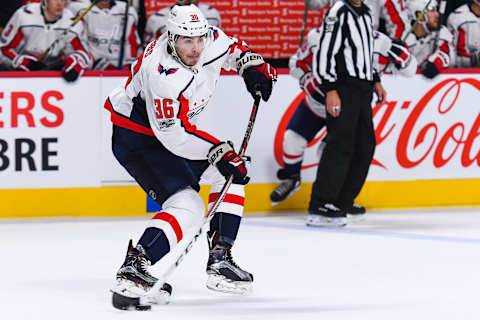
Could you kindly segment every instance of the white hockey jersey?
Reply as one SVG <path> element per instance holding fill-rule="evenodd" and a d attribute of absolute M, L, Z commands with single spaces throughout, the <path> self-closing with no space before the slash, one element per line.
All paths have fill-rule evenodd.
<path fill-rule="evenodd" d="M 126 6 L 125 2 L 112 0 L 112 4 L 111 8 L 101 9 L 95 5 L 83 18 L 86 32 L 88 46 L 95 60 L 94 65 L 94 69 L 100 70 L 116 68 L 118 66 L 123 28 L 123 23 Z M 134 62 L 137 57 L 140 45 L 140 39 L 137 32 L 137 14 L 133 7 L 128 7 L 128 14 L 123 61 L 123 65 L 126 66 Z M 82 4 L 72 2 L 68 8 L 74 11 L 75 16 L 84 10 L 90 4 L 86 2 Z"/>
<path fill-rule="evenodd" d="M 307 36 L 307 40 L 302 47 L 298 49 L 296 53 L 290 57 L 289 62 L 290 74 L 295 78 L 301 80 L 301 78 L 312 71 L 313 59 L 315 52 L 318 48 L 322 31 L 321 27 L 310 30 Z M 374 31 L 374 67 L 377 72 L 382 71 L 389 60 L 388 53 L 392 45 L 392 40 L 386 35 L 378 31 Z M 406 77 L 411 77 L 416 73 L 417 67 L 417 61 L 413 56 L 409 56 L 405 68 L 397 69 L 392 63 L 387 71 Z M 319 101 L 318 96 L 315 100 L 307 89 L 306 91 L 306 98 L 307 104 L 314 114 L 325 119 L 326 113 L 323 101 Z M 323 96 L 323 93 L 318 92 Z"/>
<path fill-rule="evenodd" d="M 159 38 L 162 34 L 166 32 L 166 24 L 168 17 L 169 12 L 171 7 L 165 7 L 149 17 L 145 29 L 144 44 L 147 44 L 155 39 Z M 208 20 L 209 25 L 221 28 L 221 20 L 219 12 L 211 6 L 203 3 L 199 3 L 198 7 L 204 16 Z"/>
<path fill-rule="evenodd" d="M 385 19 L 385 24 L 386 34 L 393 39 L 402 39 L 403 37 L 411 28 L 407 10 L 405 4 L 405 0 L 365 0 L 364 3 L 371 9 L 374 25 L 374 30 L 378 30 L 380 18 Z"/>
<path fill-rule="evenodd" d="M 447 25 L 454 37 L 453 44 L 455 51 L 455 53 L 452 65 L 458 67 L 473 67 L 472 62 L 472 53 L 479 55 L 480 49 L 480 17 L 475 15 L 472 11 L 469 4 L 462 5 L 450 14 L 447 21 Z"/>
<path fill-rule="evenodd" d="M 30 3 L 18 9 L 11 18 L 1 34 L 1 46 L 0 51 L 1 63 L 8 68 L 15 69 L 15 62 L 17 58 L 23 55 L 28 55 L 43 58 L 43 62 L 51 69 L 59 69 L 63 66 L 62 59 L 76 52 L 78 58 L 83 60 L 81 64 L 89 68 L 92 64 L 92 58 L 88 51 L 86 44 L 84 30 L 81 23 L 77 23 L 73 28 L 69 29 L 73 19 L 73 15 L 69 10 L 64 10 L 62 15 L 55 22 L 47 23 L 44 19 L 40 3 Z M 44 57 L 46 50 L 54 43 L 57 38 L 61 39 L 51 52 L 48 57 Z"/>
<path fill-rule="evenodd" d="M 406 42 L 411 52 L 415 57 L 418 63 L 421 64 L 428 59 L 431 55 L 435 53 L 436 49 L 436 32 L 431 32 L 426 36 L 422 38 L 417 38 L 413 32 L 407 37 Z M 449 57 L 450 61 L 452 61 L 454 55 L 453 46 L 453 37 L 449 30 L 445 26 L 441 26 L 439 33 L 438 46 L 438 50 L 439 50 Z M 443 66 L 444 69 L 449 66 Z"/>
<path fill-rule="evenodd" d="M 170 151 L 178 156 L 193 160 L 203 160 L 212 146 L 220 141 L 207 132 L 197 128 L 196 123 L 212 97 L 222 69 L 229 70 L 236 69 L 236 60 L 242 52 L 249 50 L 244 43 L 237 43 L 236 39 L 228 37 L 219 28 L 210 27 L 208 34 L 208 40 L 197 64 L 188 68 L 167 52 L 167 33 L 149 44 L 143 53 L 132 67 L 130 76 L 121 83 L 109 96 L 104 107 L 112 111 L 112 122 L 116 125 L 141 133 L 154 136 Z M 145 102 L 146 106 L 131 101 L 136 97 L 140 98 Z M 142 119 L 138 118 L 140 114 L 146 114 Z"/>

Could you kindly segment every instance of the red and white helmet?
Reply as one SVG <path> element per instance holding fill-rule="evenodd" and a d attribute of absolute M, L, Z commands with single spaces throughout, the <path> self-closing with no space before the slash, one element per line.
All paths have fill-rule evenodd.
<path fill-rule="evenodd" d="M 409 0 L 407 3 L 407 7 L 409 16 L 412 21 L 417 19 L 417 13 L 422 12 L 426 6 L 427 8 L 425 12 L 424 17 L 424 18 L 419 21 L 418 24 L 422 25 L 422 26 L 425 30 L 425 31 L 429 32 L 428 23 L 426 13 L 427 10 L 436 10 L 438 5 L 437 0 Z"/>
<path fill-rule="evenodd" d="M 177 5 L 172 8 L 169 13 L 169 17 L 166 24 L 169 35 L 189 36 L 191 37 L 196 36 L 200 36 L 205 35 L 208 31 L 209 26 L 207 21 L 198 7 L 194 5 L 190 4 L 191 5 L 179 6 Z"/>
<path fill-rule="evenodd" d="M 175 48 L 175 43 L 179 36 L 185 36 L 189 37 L 202 36 L 207 34 L 209 29 L 208 21 L 207 21 L 198 7 L 192 4 L 181 6 L 176 5 L 170 9 L 169 16 L 166 24 L 167 28 L 168 42 L 172 55 L 178 58 Z"/>

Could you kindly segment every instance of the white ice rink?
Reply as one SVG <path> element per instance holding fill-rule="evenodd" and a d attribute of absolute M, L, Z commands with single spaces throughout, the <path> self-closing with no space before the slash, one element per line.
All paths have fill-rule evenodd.
<path fill-rule="evenodd" d="M 171 279 L 174 291 L 171 304 L 164 306 L 154 306 L 150 312 L 126 312 L 115 310 L 110 303 L 109 287 L 119 266 L 123 261 L 129 236 L 137 240 L 144 228 L 148 217 L 140 219 L 0 220 L 0 319 L 47 319 L 51 320 L 166 319 L 239 319 L 337 319 L 400 320 L 480 319 L 480 209 L 464 209 L 376 211 L 368 213 L 367 220 L 339 229 L 313 229 L 304 226 L 304 214 L 285 214 L 274 216 L 247 216 L 244 220 L 233 254 L 239 265 L 252 272 L 255 277 L 253 294 L 246 296 L 226 295 L 209 291 L 205 286 L 207 249 L 206 240 L 202 237 Z M 161 266 L 156 265 L 151 270 L 153 274 L 158 273 Z"/>

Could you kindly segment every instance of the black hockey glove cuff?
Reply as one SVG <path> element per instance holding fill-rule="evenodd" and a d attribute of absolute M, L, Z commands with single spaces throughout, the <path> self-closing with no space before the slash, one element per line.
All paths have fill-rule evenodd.
<path fill-rule="evenodd" d="M 215 165 L 221 174 L 227 179 L 233 175 L 233 184 L 240 184 L 244 185 L 248 183 L 250 179 L 247 175 L 247 170 L 245 161 L 233 150 L 232 142 L 228 141 L 229 142 L 221 142 L 212 147 L 207 155 L 207 159 L 210 164 Z"/>

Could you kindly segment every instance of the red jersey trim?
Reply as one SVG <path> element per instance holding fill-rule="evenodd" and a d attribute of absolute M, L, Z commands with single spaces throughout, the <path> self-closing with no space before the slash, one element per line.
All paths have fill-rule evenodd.
<path fill-rule="evenodd" d="M 126 129 L 139 133 L 151 136 L 155 136 L 153 130 L 149 128 L 145 127 L 142 126 L 118 114 L 114 111 L 111 103 L 108 97 L 106 101 L 105 100 L 104 108 L 111 112 L 111 121 L 113 124 Z"/>
<path fill-rule="evenodd" d="M 10 44 L 4 47 L 2 47 L 2 52 L 8 57 L 13 60 L 17 55 L 17 53 L 12 49 L 16 49 L 18 47 L 22 40 L 24 36 L 24 35 L 21 29 L 20 28 L 18 32 L 10 43 Z"/>
<path fill-rule="evenodd" d="M 224 198 L 223 201 L 223 202 L 235 204 L 239 205 L 244 206 L 244 202 L 245 198 L 241 196 L 236 195 L 227 193 Z M 220 193 L 210 193 L 209 198 L 209 203 L 213 203 L 217 198 L 219 194 Z"/>
<path fill-rule="evenodd" d="M 196 126 L 191 124 L 188 117 L 189 105 L 189 101 L 181 94 L 179 98 L 180 105 L 180 109 L 178 117 L 181 121 L 181 124 L 184 128 L 186 132 L 194 135 L 204 140 L 213 144 L 218 144 L 220 141 L 208 133 L 204 131 L 198 130 Z"/>
<path fill-rule="evenodd" d="M 404 23 L 403 22 L 400 17 L 400 16 L 395 7 L 391 1 L 392 0 L 388 0 L 386 3 L 387 11 L 391 19 L 391 20 L 397 27 L 395 31 L 395 35 L 394 38 L 399 39 L 400 39 L 405 29 Z"/>
<path fill-rule="evenodd" d="M 177 243 L 181 241 L 183 237 L 183 234 L 182 229 L 176 218 L 172 215 L 166 212 L 159 212 L 151 219 L 155 219 L 162 220 L 170 224 L 176 235 L 177 241 Z"/>

